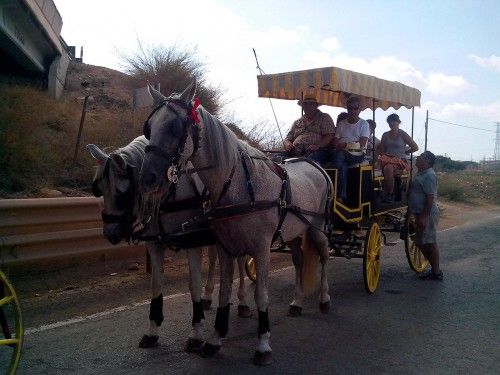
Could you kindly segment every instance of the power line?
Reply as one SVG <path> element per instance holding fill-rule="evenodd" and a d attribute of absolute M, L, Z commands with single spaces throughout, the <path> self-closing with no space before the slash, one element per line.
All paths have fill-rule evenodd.
<path fill-rule="evenodd" d="M 493 132 L 494 133 L 496 131 L 485 129 L 468 126 L 461 124 L 454 123 L 441 120 L 432 118 L 429 117 L 429 120 L 433 120 L 434 121 L 448 124 L 461 127 L 478 130 L 489 132 Z"/>

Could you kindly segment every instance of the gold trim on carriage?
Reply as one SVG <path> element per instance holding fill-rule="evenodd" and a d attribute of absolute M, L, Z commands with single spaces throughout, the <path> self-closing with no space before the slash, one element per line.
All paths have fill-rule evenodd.
<path fill-rule="evenodd" d="M 348 195 L 347 200 L 335 199 L 337 188 L 338 170 L 333 168 L 325 168 L 335 185 L 331 210 L 332 218 L 329 230 L 330 255 L 348 258 L 363 258 L 363 272 L 365 289 L 371 294 L 376 290 L 379 282 L 382 245 L 394 245 L 397 243 L 388 241 L 385 233 L 394 232 L 399 234 L 404 243 L 406 256 L 412 270 L 421 273 L 429 264 L 412 240 L 414 231 L 411 218 L 407 210 L 407 197 L 411 180 L 412 172 L 396 177 L 396 201 L 392 204 L 384 204 L 381 199 L 383 175 L 374 168 L 373 162 L 349 168 L 347 177 Z M 314 96 L 319 104 L 337 107 L 345 107 L 348 98 L 353 95 L 360 99 L 361 110 L 371 109 L 375 121 L 375 109 L 386 110 L 390 108 L 398 109 L 404 107 L 412 110 L 412 137 L 414 125 L 414 108 L 420 106 L 421 93 L 418 89 L 396 82 L 336 67 L 321 68 L 257 76 L 259 97 L 290 100 L 300 100 L 306 96 Z M 250 278 L 254 277 L 251 259 L 247 265 L 247 272 Z M 287 251 L 285 246 L 277 246 L 273 251 Z"/>

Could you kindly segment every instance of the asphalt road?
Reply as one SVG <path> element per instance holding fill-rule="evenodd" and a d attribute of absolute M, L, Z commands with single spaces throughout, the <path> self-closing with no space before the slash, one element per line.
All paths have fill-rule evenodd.
<path fill-rule="evenodd" d="M 438 236 L 445 280 L 441 282 L 419 280 L 407 265 L 402 244 L 383 249 L 381 280 L 377 292 L 371 296 L 364 291 L 361 260 L 332 259 L 329 266 L 329 277 L 333 306 L 328 316 L 319 312 L 316 296 L 307 299 L 301 318 L 287 317 L 287 307 L 292 298 L 293 268 L 286 268 L 272 273 L 270 295 L 271 343 L 273 350 L 273 363 L 267 368 L 256 368 L 251 361 L 256 343 L 257 317 L 243 319 L 236 317 L 235 308 L 231 312 L 230 331 L 219 354 L 209 359 L 183 352 L 183 345 L 190 328 L 191 306 L 188 293 L 165 297 L 166 320 L 161 329 L 161 346 L 148 350 L 138 348 L 138 342 L 148 324 L 148 305 L 144 303 L 104 312 L 88 317 L 28 331 L 18 374 L 255 374 L 357 374 L 361 373 L 392 374 L 416 374 L 497 373 L 500 360 L 500 216 L 495 216 L 441 232 Z M 215 308 L 206 313 L 205 329 L 210 333 L 215 317 Z"/>

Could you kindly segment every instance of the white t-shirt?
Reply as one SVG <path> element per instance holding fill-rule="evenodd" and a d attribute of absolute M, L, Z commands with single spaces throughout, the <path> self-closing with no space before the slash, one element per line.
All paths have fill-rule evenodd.
<path fill-rule="evenodd" d="M 371 133 L 369 123 L 365 120 L 360 118 L 357 123 L 353 124 L 348 123 L 348 120 L 346 119 L 338 123 L 335 133 L 335 137 L 341 142 L 348 143 L 352 143 L 359 142 L 360 137 L 364 137 L 369 138 Z"/>

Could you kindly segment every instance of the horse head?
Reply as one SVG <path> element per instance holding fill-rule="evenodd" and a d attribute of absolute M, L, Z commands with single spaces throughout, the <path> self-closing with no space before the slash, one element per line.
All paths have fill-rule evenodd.
<path fill-rule="evenodd" d="M 94 196 L 99 197 L 103 196 L 104 206 L 102 211 L 103 229 L 103 235 L 113 245 L 118 243 L 122 240 L 128 240 L 133 230 L 132 225 L 135 220 L 136 190 L 136 186 L 138 171 L 134 170 L 135 166 L 129 164 L 121 154 L 117 152 L 108 154 L 95 145 L 89 144 L 86 148 L 98 162 L 98 167 L 92 183 L 92 191 Z"/>
<path fill-rule="evenodd" d="M 140 185 L 142 190 L 147 193 L 163 193 L 170 183 L 176 183 L 179 169 L 183 167 L 196 150 L 199 128 L 197 124 L 198 120 L 196 106 L 192 103 L 196 89 L 196 80 L 180 94 L 176 94 L 166 97 L 150 86 L 147 87 L 155 102 L 156 107 L 145 122 L 143 130 L 144 135 L 150 142 L 144 151 L 146 152 L 140 179 Z"/>

